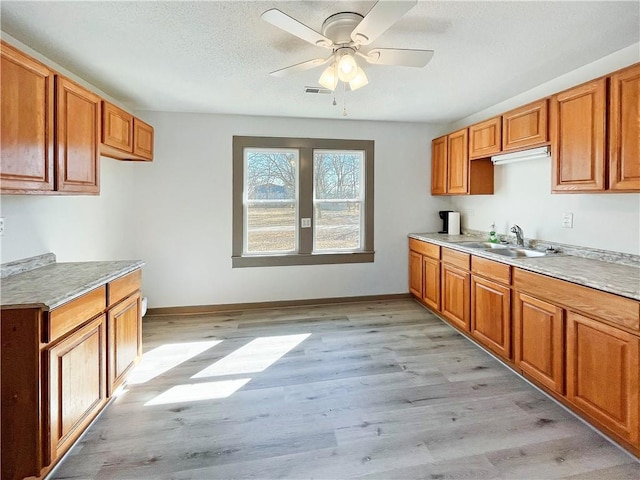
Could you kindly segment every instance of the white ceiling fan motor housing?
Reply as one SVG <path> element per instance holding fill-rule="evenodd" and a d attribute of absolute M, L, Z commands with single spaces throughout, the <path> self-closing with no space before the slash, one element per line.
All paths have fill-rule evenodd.
<path fill-rule="evenodd" d="M 347 45 L 352 43 L 351 34 L 364 17 L 359 14 L 351 12 L 340 12 L 329 17 L 323 22 L 322 29 L 322 34 L 333 41 L 335 45 Z"/>

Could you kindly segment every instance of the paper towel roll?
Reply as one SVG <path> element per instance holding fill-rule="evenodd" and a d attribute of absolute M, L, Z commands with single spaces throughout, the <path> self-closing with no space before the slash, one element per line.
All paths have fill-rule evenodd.
<path fill-rule="evenodd" d="M 449 212 L 448 217 L 448 235 L 460 235 L 460 212 Z"/>

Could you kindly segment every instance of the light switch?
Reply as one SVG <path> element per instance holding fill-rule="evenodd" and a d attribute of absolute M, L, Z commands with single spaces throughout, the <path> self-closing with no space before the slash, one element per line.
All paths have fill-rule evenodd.
<path fill-rule="evenodd" d="M 301 221 L 301 228 L 310 228 L 311 226 L 311 218 L 302 218 Z"/>
<path fill-rule="evenodd" d="M 573 228 L 573 213 L 565 213 L 563 214 L 562 227 L 565 228 Z"/>

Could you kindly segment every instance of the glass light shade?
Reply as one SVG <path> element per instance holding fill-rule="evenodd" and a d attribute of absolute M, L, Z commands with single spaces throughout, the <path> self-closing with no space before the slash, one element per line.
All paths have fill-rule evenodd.
<path fill-rule="evenodd" d="M 356 74 L 353 79 L 349 81 L 349 86 L 352 91 L 356 90 L 368 84 L 368 79 L 365 73 L 362 69 L 358 66 Z"/>
<path fill-rule="evenodd" d="M 338 78 L 336 74 L 336 66 L 334 62 L 324 70 L 319 80 L 319 84 L 324 87 L 328 89 L 333 91 L 336 87 L 338 82 Z"/>
<path fill-rule="evenodd" d="M 357 74 L 358 66 L 353 55 L 347 53 L 342 56 L 338 62 L 337 68 L 338 72 L 338 76 L 340 80 L 344 82 L 348 82 L 352 80 Z"/>

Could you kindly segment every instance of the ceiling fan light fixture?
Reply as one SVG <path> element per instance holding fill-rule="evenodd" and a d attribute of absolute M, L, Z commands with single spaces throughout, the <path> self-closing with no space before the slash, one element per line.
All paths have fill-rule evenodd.
<path fill-rule="evenodd" d="M 341 81 L 345 82 L 349 82 L 357 75 L 358 67 L 357 63 L 351 51 L 347 51 L 341 55 L 338 61 L 337 65 L 338 77 Z"/>
<path fill-rule="evenodd" d="M 356 74 L 353 79 L 349 81 L 349 85 L 351 90 L 352 91 L 356 90 L 368 84 L 368 79 L 363 69 L 358 66 Z"/>
<path fill-rule="evenodd" d="M 320 85 L 328 89 L 333 91 L 336 87 L 338 82 L 338 77 L 336 74 L 336 70 L 337 70 L 335 62 L 334 62 L 325 69 L 320 77 L 319 82 Z"/>

